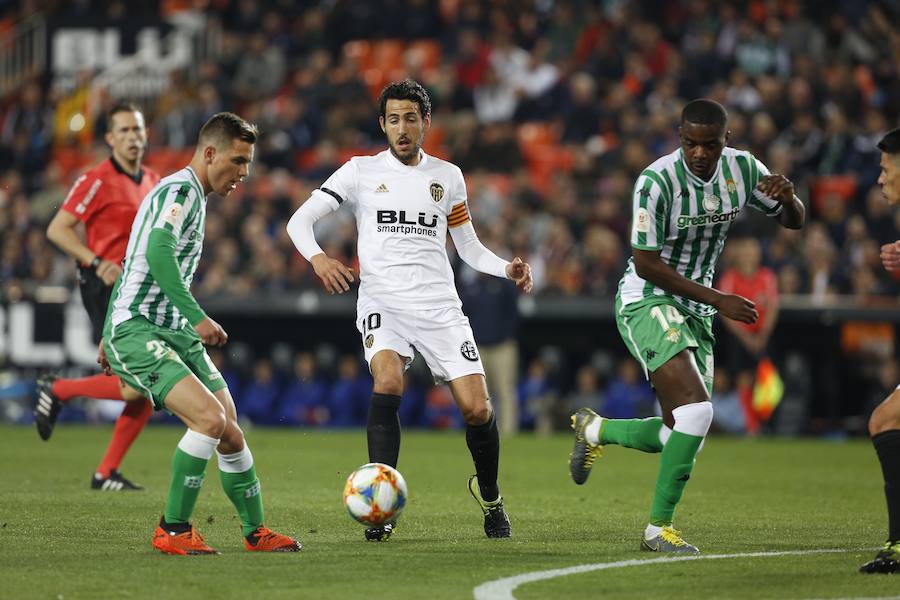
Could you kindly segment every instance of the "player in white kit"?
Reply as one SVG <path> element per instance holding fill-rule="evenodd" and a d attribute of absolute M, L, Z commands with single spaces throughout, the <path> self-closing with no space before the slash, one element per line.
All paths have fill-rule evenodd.
<path fill-rule="evenodd" d="M 291 218 L 286 229 L 299 251 L 311 264 L 330 294 L 347 292 L 355 278 L 351 269 L 326 255 L 315 241 L 313 223 L 342 206 L 352 211 L 357 221 L 360 280 L 357 307 L 357 324 L 374 382 L 367 427 L 369 460 L 396 466 L 400 444 L 399 404 L 403 389 L 403 375 L 418 350 L 438 381 L 446 381 L 466 423 L 466 439 L 477 473 L 470 478 L 468 488 L 484 512 L 484 530 L 488 537 L 510 537 L 510 527 L 497 482 L 499 455 L 499 436 L 484 377 L 484 371 L 467 317 L 463 313 L 445 246 L 448 229 L 461 259 L 480 272 L 514 280 L 526 294 L 533 286 L 530 266 L 518 257 L 508 262 L 498 257 L 480 243 L 471 222 L 464 179 L 458 166 L 423 153 L 420 146 L 430 124 L 431 106 L 427 91 L 418 83 L 409 79 L 386 86 L 380 97 L 380 122 L 390 148 L 376 155 L 352 157 L 319 187 Z M 394 523 L 366 530 L 366 539 L 385 541 L 391 536 Z"/>

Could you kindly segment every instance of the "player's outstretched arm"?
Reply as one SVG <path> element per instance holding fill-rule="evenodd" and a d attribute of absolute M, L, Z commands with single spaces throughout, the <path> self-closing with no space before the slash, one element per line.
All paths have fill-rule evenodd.
<path fill-rule="evenodd" d="M 767 196 L 780 202 L 783 208 L 778 220 L 783 227 L 791 229 L 801 229 L 805 221 L 805 207 L 802 202 L 794 193 L 794 187 L 792 182 L 782 175 L 776 174 L 770 174 L 761 178 L 756 188 Z"/>
<path fill-rule="evenodd" d="M 470 266 L 477 271 L 498 277 L 512 279 L 523 292 L 530 293 L 533 287 L 533 280 L 530 266 L 517 257 L 510 262 L 503 260 L 482 244 L 477 235 L 471 222 L 466 220 L 463 224 L 451 226 L 449 230 L 460 258 Z"/>
<path fill-rule="evenodd" d="M 725 317 L 747 323 L 755 323 L 758 318 L 758 313 L 753 302 L 741 296 L 734 294 L 724 294 L 712 288 L 704 286 L 686 278 L 681 275 L 661 259 L 658 251 L 632 248 L 635 268 L 640 277 L 673 294 L 688 298 L 714 307 Z"/>

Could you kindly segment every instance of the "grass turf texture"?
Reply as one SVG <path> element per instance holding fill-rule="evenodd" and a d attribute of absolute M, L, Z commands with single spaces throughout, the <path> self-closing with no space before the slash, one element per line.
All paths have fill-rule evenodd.
<path fill-rule="evenodd" d="M 302 598 L 471 598 L 473 587 L 489 580 L 540 570 L 658 556 L 638 551 L 639 538 L 647 517 L 659 457 L 610 446 L 584 486 L 574 486 L 566 472 L 571 436 L 544 438 L 521 436 L 502 442 L 501 483 L 513 529 L 512 540 L 486 540 L 480 511 L 466 490 L 466 479 L 473 471 L 462 433 L 404 432 L 399 468 L 409 484 L 409 501 L 395 537 L 388 543 L 365 543 L 362 527 L 347 516 L 340 499 L 345 476 L 366 460 L 365 433 L 254 429 L 246 432 L 260 474 L 269 527 L 299 537 L 305 547 L 299 555 L 251 555 L 243 549 L 238 521 L 219 484 L 215 460 L 211 461 L 194 519 L 209 544 L 223 553 L 212 557 L 171 557 L 156 553 L 149 540 L 163 507 L 172 452 L 183 431 L 173 427 L 148 427 L 127 458 L 122 471 L 149 490 L 132 494 L 90 491 L 89 477 L 108 440 L 110 429 L 61 425 L 47 444 L 40 441 L 32 428 L 0 427 L 4 482 L 0 491 L 0 597 L 85 598 L 233 597 Z M 701 454 L 675 523 L 706 554 L 833 548 L 848 549 L 840 554 L 725 559 L 639 566 L 581 574 L 524 585 L 515 591 L 516 598 L 649 598 L 664 594 L 667 599 L 700 597 L 779 598 L 877 597 L 897 594 L 898 578 L 862 575 L 855 571 L 883 541 L 886 520 L 879 467 L 870 444 L 864 440 L 844 442 L 710 439 Z"/>

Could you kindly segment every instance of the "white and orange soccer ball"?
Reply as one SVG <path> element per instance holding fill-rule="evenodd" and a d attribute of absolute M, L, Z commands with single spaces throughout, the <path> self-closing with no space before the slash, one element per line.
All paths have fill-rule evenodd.
<path fill-rule="evenodd" d="M 396 520 L 406 504 L 407 486 L 403 476 L 391 466 L 381 463 L 368 463 L 358 468 L 350 474 L 346 481 L 343 493 L 343 501 L 351 517 L 368 527 L 377 527 Z"/>

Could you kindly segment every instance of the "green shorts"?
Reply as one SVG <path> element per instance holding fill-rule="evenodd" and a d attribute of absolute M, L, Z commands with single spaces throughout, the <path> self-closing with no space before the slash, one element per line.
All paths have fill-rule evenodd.
<path fill-rule="evenodd" d="M 617 327 L 628 350 L 641 364 L 648 379 L 650 374 L 687 347 L 693 350 L 697 366 L 707 388 L 708 393 L 712 393 L 714 361 L 713 351 L 715 340 L 712 330 L 713 317 L 698 317 L 678 305 L 672 298 L 663 296 L 645 299 L 625 306 L 621 305 L 621 299 L 617 295 L 615 307 Z"/>
<path fill-rule="evenodd" d="M 199 336 L 193 329 L 188 327 L 176 330 L 158 326 L 140 316 L 114 326 L 108 323 L 104 333 L 104 349 L 112 371 L 128 384 L 151 399 L 156 410 L 165 409 L 164 401 L 167 394 L 176 383 L 192 373 L 213 393 L 226 387 L 226 382 L 207 354 Z"/>

